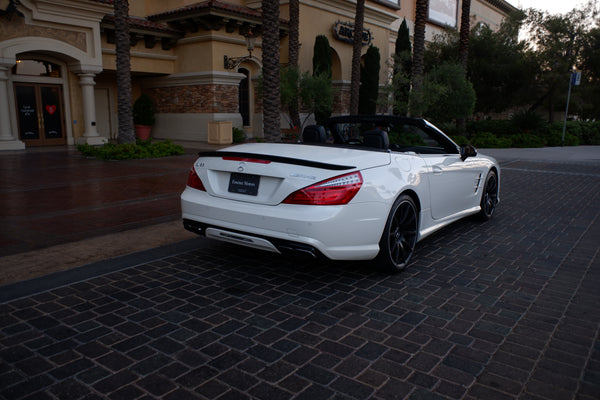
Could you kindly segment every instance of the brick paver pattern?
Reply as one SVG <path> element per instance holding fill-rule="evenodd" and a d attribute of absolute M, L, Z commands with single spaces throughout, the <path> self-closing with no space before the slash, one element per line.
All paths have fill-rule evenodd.
<path fill-rule="evenodd" d="M 600 399 L 600 258 L 600 173 L 596 165 L 504 162 L 502 173 L 502 202 L 492 220 L 484 224 L 468 218 L 420 242 L 413 263 L 405 272 L 392 276 L 377 272 L 369 263 L 340 263 L 287 258 L 224 244 L 176 255 L 0 305 L 0 398 L 5 399 L 260 399 L 529 399 Z"/>

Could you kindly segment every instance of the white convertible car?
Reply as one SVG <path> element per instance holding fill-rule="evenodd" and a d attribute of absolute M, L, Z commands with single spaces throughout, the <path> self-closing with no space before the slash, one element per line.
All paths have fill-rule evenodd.
<path fill-rule="evenodd" d="M 336 260 L 376 260 L 377 264 L 391 272 L 401 271 L 409 262 L 417 242 L 433 232 L 463 217 L 478 214 L 484 220 L 490 219 L 499 200 L 499 165 L 494 159 L 478 154 L 472 146 L 460 147 L 433 125 L 422 119 L 378 115 L 332 117 L 326 127 L 312 125 L 304 129 L 302 143 L 248 143 L 200 154 L 190 171 L 187 186 L 181 197 L 183 223 L 186 229 L 207 237 L 277 253 L 300 252 Z"/>

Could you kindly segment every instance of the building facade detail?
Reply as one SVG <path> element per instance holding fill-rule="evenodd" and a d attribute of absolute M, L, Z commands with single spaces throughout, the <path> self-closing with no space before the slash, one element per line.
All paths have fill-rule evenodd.
<path fill-rule="evenodd" d="M 116 139 L 116 55 L 114 39 L 114 12 L 111 0 L 20 0 L 11 2 L 11 13 L 0 13 L 0 150 L 22 149 L 31 146 L 84 143 L 99 144 Z M 143 93 L 149 94 L 155 103 L 157 113 L 152 135 L 157 138 L 206 141 L 209 121 L 229 121 L 250 136 L 262 136 L 262 105 L 258 89 L 262 65 L 262 17 L 260 0 L 180 0 L 176 2 L 140 0 L 130 0 L 131 69 L 134 100 Z M 333 113 L 338 114 L 348 113 L 352 47 L 347 39 L 352 31 L 356 2 L 352 0 L 300 0 L 300 70 L 311 72 L 315 37 L 321 33 L 329 38 L 332 56 L 332 81 L 335 91 Z M 364 44 L 378 46 L 382 57 L 381 84 L 388 80 L 387 62 L 391 57 L 398 27 L 405 17 L 411 30 L 414 17 L 414 1 L 367 0 L 365 9 Z M 482 22 L 494 29 L 513 8 L 504 0 L 471 0 L 473 23 Z M 282 66 L 287 63 L 288 0 L 281 0 L 280 42 Z M 434 2 L 452 7 L 441 12 L 441 19 L 458 15 L 461 0 Z M 434 20 L 427 28 L 429 40 L 443 28 Z M 251 33 L 256 39 L 252 53 L 248 54 L 246 38 Z M 224 64 L 224 59 L 235 59 L 235 63 Z M 287 128 L 286 119 L 282 117 L 282 128 Z"/>

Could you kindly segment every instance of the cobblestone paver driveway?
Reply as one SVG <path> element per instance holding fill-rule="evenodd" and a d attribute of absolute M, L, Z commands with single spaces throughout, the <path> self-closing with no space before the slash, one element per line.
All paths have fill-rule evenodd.
<path fill-rule="evenodd" d="M 502 399 L 600 399 L 600 255 L 600 172 L 597 165 L 511 161 L 503 163 L 501 204 L 493 220 L 483 224 L 468 218 L 420 242 L 413 266 L 394 277 L 374 272 L 368 264 L 318 262 L 290 259 L 221 244 L 175 255 L 41 293 L 0 304 L 0 398 L 5 399 L 240 399 Z"/>

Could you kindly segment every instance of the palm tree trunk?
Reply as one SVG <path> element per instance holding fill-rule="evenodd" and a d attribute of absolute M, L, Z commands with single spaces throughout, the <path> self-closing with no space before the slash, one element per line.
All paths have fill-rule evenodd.
<path fill-rule="evenodd" d="M 289 0 L 289 20 L 290 24 L 289 39 L 289 67 L 294 68 L 298 68 L 299 52 L 299 0 Z M 298 97 L 294 102 L 289 105 L 290 117 L 294 126 L 300 128 L 301 123 L 299 113 Z"/>
<path fill-rule="evenodd" d="M 460 29 L 459 48 L 459 56 L 460 62 L 463 67 L 465 74 L 467 73 L 468 61 L 469 40 L 470 34 L 470 10 L 471 0 L 462 0 L 461 21 Z"/>
<path fill-rule="evenodd" d="M 118 99 L 118 137 L 117 139 L 119 143 L 135 143 L 135 135 L 133 127 L 132 98 L 130 63 L 129 9 L 129 5 L 127 0 L 114 0 L 115 26 L 116 56 L 116 67 Z"/>
<path fill-rule="evenodd" d="M 277 142 L 281 140 L 280 123 L 280 68 L 279 37 L 279 0 L 262 0 L 263 22 L 263 38 L 262 42 L 263 60 L 263 122 L 265 139 L 270 142 Z"/>
<path fill-rule="evenodd" d="M 459 59 L 463 69 L 465 76 L 467 76 L 468 66 L 469 38 L 470 40 L 470 10 L 471 0 L 462 0 L 461 21 L 459 39 Z M 456 121 L 456 125 L 460 132 L 464 132 L 466 129 L 466 122 L 465 118 L 458 118 Z"/>
<path fill-rule="evenodd" d="M 354 28 L 353 47 L 352 61 L 351 84 L 350 114 L 354 115 L 358 114 L 359 106 L 360 80 L 360 71 L 362 47 L 362 39 L 364 23 L 364 18 L 365 0 L 357 0 Z"/>
<path fill-rule="evenodd" d="M 414 33 L 412 75 L 412 89 L 410 99 L 409 114 L 413 114 L 413 109 L 419 109 L 419 107 L 415 107 L 416 104 L 420 104 L 422 100 L 421 92 L 423 83 L 424 65 L 425 30 L 429 5 L 429 0 L 416 0 L 416 7 Z"/>

